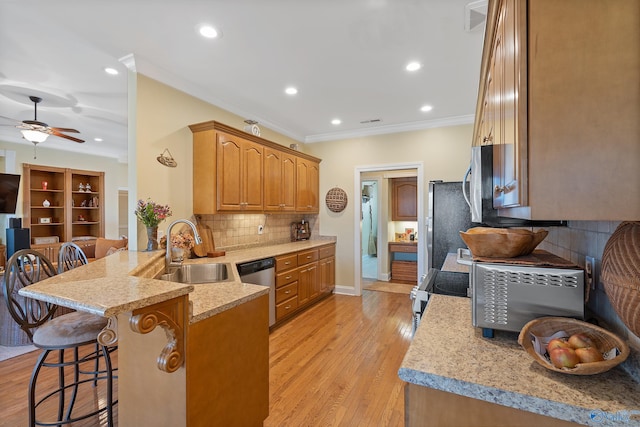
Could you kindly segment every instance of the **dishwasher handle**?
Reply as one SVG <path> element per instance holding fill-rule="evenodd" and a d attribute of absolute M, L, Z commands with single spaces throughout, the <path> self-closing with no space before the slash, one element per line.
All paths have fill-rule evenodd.
<path fill-rule="evenodd" d="M 236 265 L 240 276 L 264 270 L 275 267 L 275 258 L 264 258 L 266 259 L 257 260 L 244 263 L 240 263 Z"/>

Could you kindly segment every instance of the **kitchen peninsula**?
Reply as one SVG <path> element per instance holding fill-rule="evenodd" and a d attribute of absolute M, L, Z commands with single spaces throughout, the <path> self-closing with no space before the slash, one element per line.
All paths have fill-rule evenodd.
<path fill-rule="evenodd" d="M 594 426 L 640 425 L 640 385 L 620 365 L 602 374 L 583 376 L 561 374 L 545 369 L 537 363 L 517 344 L 517 333 L 497 331 L 494 339 L 483 338 L 480 328 L 474 328 L 471 323 L 470 299 L 433 294 L 399 371 L 399 377 L 406 382 L 405 399 L 407 426 L 432 425 L 499 426 L 567 426 L 580 424 Z"/>
<path fill-rule="evenodd" d="M 110 318 L 110 323 L 104 331 L 106 339 L 118 339 L 118 425 L 158 425 L 187 426 L 232 425 L 260 425 L 268 415 L 269 402 L 268 341 L 268 287 L 241 283 L 234 263 L 248 261 L 322 246 L 334 241 L 319 239 L 230 252 L 225 257 L 193 259 L 185 263 L 230 263 L 230 281 L 191 285 L 153 279 L 164 272 L 164 251 L 144 252 L 122 251 L 22 289 L 21 295 Z"/>

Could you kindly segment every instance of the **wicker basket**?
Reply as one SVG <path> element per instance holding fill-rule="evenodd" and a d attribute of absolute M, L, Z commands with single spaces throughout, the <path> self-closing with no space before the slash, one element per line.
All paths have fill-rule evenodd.
<path fill-rule="evenodd" d="M 629 348 L 625 341 L 614 334 L 598 326 L 572 318 L 556 317 L 542 317 L 529 322 L 522 328 L 517 341 L 537 363 L 550 370 L 566 374 L 581 375 L 590 375 L 604 372 L 609 370 L 624 361 L 629 356 Z M 542 337 L 550 336 L 559 331 L 565 331 L 569 336 L 575 333 L 583 333 L 589 336 L 595 343 L 599 351 L 603 353 L 617 347 L 620 352 L 615 358 L 603 361 L 580 364 L 573 368 L 558 369 L 535 351 L 530 334 Z"/>
<path fill-rule="evenodd" d="M 540 230 L 536 232 L 522 229 L 493 228 L 485 227 L 476 227 L 460 233 L 461 238 L 467 245 L 473 256 L 478 257 L 505 258 L 509 258 L 526 255 L 530 254 L 546 237 L 548 233 L 546 230 Z"/>
<path fill-rule="evenodd" d="M 617 228 L 605 245 L 602 260 L 602 281 L 605 286 L 605 291 L 614 309 L 623 322 L 636 336 L 640 336 L 640 222 L 623 222 Z"/>

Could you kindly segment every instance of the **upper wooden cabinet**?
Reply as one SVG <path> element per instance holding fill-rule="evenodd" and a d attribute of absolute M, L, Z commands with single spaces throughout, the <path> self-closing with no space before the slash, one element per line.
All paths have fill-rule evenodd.
<path fill-rule="evenodd" d="M 298 158 L 296 162 L 297 171 L 296 178 L 296 211 L 300 212 L 319 213 L 319 161 Z"/>
<path fill-rule="evenodd" d="M 210 121 L 189 126 L 193 134 L 193 208 L 194 214 L 214 214 L 218 212 L 244 212 L 248 211 L 261 212 L 319 212 L 319 159 L 214 121 Z M 308 165 L 303 169 L 308 173 L 302 174 L 300 164 Z"/>
<path fill-rule="evenodd" d="M 409 177 L 407 178 L 394 178 L 391 180 L 392 196 L 392 221 L 417 221 L 417 177 Z"/>
<path fill-rule="evenodd" d="M 640 216 L 640 101 L 640 80 L 640 2 L 623 0 L 598 1 L 594 0 L 490 0 L 486 31 L 473 141 L 473 145 L 494 144 L 494 205 L 502 216 L 539 220 L 637 220 Z"/>
<path fill-rule="evenodd" d="M 265 147 L 264 156 L 264 210 L 271 212 L 288 212 L 295 211 L 296 183 L 296 157 L 289 153 L 268 147 Z"/>
<path fill-rule="evenodd" d="M 218 170 L 217 189 L 218 202 L 217 206 L 219 210 L 243 211 L 263 211 L 263 146 L 239 137 L 220 132 L 217 136 L 217 166 Z"/>
<path fill-rule="evenodd" d="M 104 236 L 104 172 L 91 171 L 23 164 L 23 227 L 30 229 L 31 244 L 45 244 L 57 247 L 56 243 L 75 240 L 77 242 Z"/>

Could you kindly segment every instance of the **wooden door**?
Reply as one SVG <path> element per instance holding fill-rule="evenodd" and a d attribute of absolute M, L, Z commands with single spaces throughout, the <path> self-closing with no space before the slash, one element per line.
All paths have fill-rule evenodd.
<path fill-rule="evenodd" d="M 295 190 L 296 168 L 296 160 L 294 156 L 279 150 L 266 147 L 264 157 L 264 210 L 277 212 L 290 211 L 295 210 Z"/>

